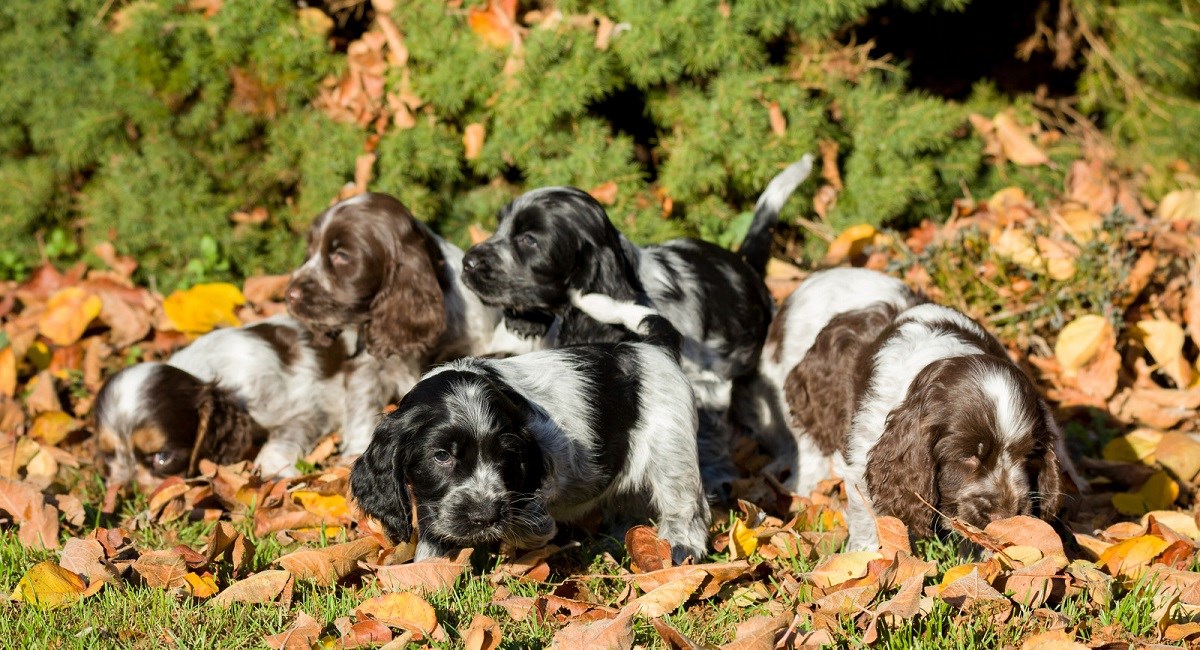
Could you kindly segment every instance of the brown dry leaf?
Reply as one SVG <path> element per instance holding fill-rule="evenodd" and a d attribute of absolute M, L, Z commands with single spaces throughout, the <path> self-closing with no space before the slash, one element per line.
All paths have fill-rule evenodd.
<path fill-rule="evenodd" d="M 320 586 L 330 586 L 353 571 L 359 562 L 376 553 L 380 548 L 380 543 L 372 537 L 365 537 L 357 540 L 315 549 L 300 549 L 279 558 L 275 561 L 299 580 L 313 582 Z"/>
<path fill-rule="evenodd" d="M 1067 242 L 1055 240 L 1044 236 L 1038 236 L 1036 240 L 1037 248 L 1048 275 L 1053 279 L 1061 282 L 1069 280 L 1074 277 L 1076 270 L 1075 259 L 1079 258 L 1080 252 L 1078 247 Z"/>
<path fill-rule="evenodd" d="M 651 621 L 655 629 L 663 640 L 668 650 L 704 650 L 704 647 L 693 641 L 676 629 L 661 619 L 656 618 Z"/>
<path fill-rule="evenodd" d="M 221 606 L 228 606 L 234 602 L 257 604 L 272 602 L 281 597 L 285 600 L 289 599 L 293 581 L 291 574 L 284 570 L 264 570 L 232 584 L 209 602 Z"/>
<path fill-rule="evenodd" d="M 1200 222 L 1200 190 L 1191 189 L 1187 190 L 1178 190 L 1168 193 L 1159 203 L 1156 214 L 1160 218 L 1168 221 L 1181 220 Z"/>
<path fill-rule="evenodd" d="M 615 181 L 608 181 L 589 190 L 588 193 L 599 202 L 605 205 L 611 205 L 615 202 L 618 195 L 619 187 Z"/>
<path fill-rule="evenodd" d="M 658 537 L 656 532 L 653 528 L 643 525 L 638 525 L 628 530 L 625 539 L 626 548 L 630 558 L 632 571 L 636 573 L 645 573 L 671 567 L 671 553 L 670 544 Z"/>
<path fill-rule="evenodd" d="M 50 561 L 43 561 L 30 568 L 20 580 L 11 596 L 12 600 L 21 601 L 41 609 L 55 609 L 72 604 L 84 597 L 87 587 L 80 576 Z"/>
<path fill-rule="evenodd" d="M 1021 650 L 1088 650 L 1088 646 L 1075 642 L 1073 636 L 1064 630 L 1054 630 L 1039 633 L 1028 637 L 1021 646 Z"/>
<path fill-rule="evenodd" d="M 1175 510 L 1167 511 L 1152 511 L 1143 516 L 1140 522 L 1141 526 L 1149 529 L 1151 517 L 1160 524 L 1167 526 L 1176 533 L 1200 541 L 1200 529 L 1195 518 L 1192 514 Z"/>
<path fill-rule="evenodd" d="M 787 123 L 780 106 L 777 101 L 771 101 L 768 105 L 768 112 L 769 124 L 772 132 L 777 136 L 783 137 L 786 133 Z"/>
<path fill-rule="evenodd" d="M 984 529 L 984 533 L 1003 543 L 1016 546 L 1032 546 L 1041 552 L 1045 556 L 1056 555 L 1066 555 L 1061 539 L 1050 524 L 1034 517 L 1021 515 L 1014 517 L 993 521 Z"/>
<path fill-rule="evenodd" d="M 868 605 L 873 601 L 880 591 L 880 586 L 876 583 L 860 585 L 838 590 L 821 597 L 814 603 L 817 612 L 829 617 L 853 616 L 865 610 Z"/>
<path fill-rule="evenodd" d="M 422 561 L 398 565 L 383 565 L 368 564 L 367 567 L 374 572 L 382 590 L 387 591 L 416 590 L 420 592 L 435 591 L 452 587 L 461 575 L 468 570 L 471 549 L 462 549 L 456 558 L 433 558 Z"/>
<path fill-rule="evenodd" d="M 56 345 L 67 346 L 78 341 L 90 323 L 99 315 L 101 308 L 101 300 L 79 286 L 71 286 L 60 290 L 50 297 L 42 314 L 38 321 L 38 332 Z"/>
<path fill-rule="evenodd" d="M 823 589 L 828 589 L 852 580 L 863 578 L 868 575 L 868 566 L 871 561 L 883 559 L 883 555 L 874 551 L 858 551 L 837 554 L 827 559 L 818 565 L 810 572 L 805 575 L 806 580 L 814 585 Z"/>
<path fill-rule="evenodd" d="M 1097 352 L 1104 341 L 1112 335 L 1112 325 L 1106 318 L 1096 315 L 1085 315 L 1075 319 L 1061 330 L 1055 345 L 1055 357 L 1068 376 L 1077 372 L 1087 364 Z"/>
<path fill-rule="evenodd" d="M 482 150 L 486 135 L 486 130 L 483 124 L 479 123 L 473 123 L 467 125 L 464 130 L 462 140 L 464 148 L 466 160 L 473 160 L 477 158 Z"/>
<path fill-rule="evenodd" d="M 777 639 L 789 626 L 794 617 L 789 613 L 772 616 L 756 616 L 737 624 L 733 641 L 722 646 L 722 650 L 773 650 L 776 646 Z"/>
<path fill-rule="evenodd" d="M 751 570 L 750 564 L 745 561 L 680 566 L 639 574 L 634 574 L 632 578 L 638 588 L 647 593 L 684 575 L 696 569 L 703 570 L 713 579 L 701 592 L 698 598 L 702 599 L 710 597 L 725 583 L 743 576 Z"/>
<path fill-rule="evenodd" d="M 1143 344 L 1154 360 L 1157 367 L 1175 382 L 1176 387 L 1185 388 L 1191 384 L 1191 368 L 1183 358 L 1183 348 L 1185 341 L 1185 333 L 1180 325 L 1168 320 L 1156 319 L 1139 321 L 1135 329 Z"/>
<path fill-rule="evenodd" d="M 155 301 L 146 291 L 139 291 L 132 295 L 114 290 L 94 287 L 96 295 L 101 299 L 100 321 L 110 328 L 109 341 L 114 347 L 124 348 L 144 339 L 151 331 L 155 318 L 152 311 Z"/>
<path fill-rule="evenodd" d="M 255 548 L 252 542 L 233 527 L 229 522 L 218 522 L 210 534 L 208 541 L 204 548 L 203 552 L 209 561 L 214 561 L 222 557 L 231 563 L 235 575 L 239 574 L 243 566 L 247 566 L 254 555 Z"/>
<path fill-rule="evenodd" d="M 99 541 L 92 539 L 70 538 L 65 543 L 59 557 L 60 566 L 88 579 L 89 582 L 104 581 L 115 581 L 118 575 L 118 570 L 107 560 L 104 548 Z"/>
<path fill-rule="evenodd" d="M 1176 432 L 1169 432 L 1164 434 L 1154 452 L 1155 459 L 1176 478 L 1185 481 L 1190 481 L 1200 474 L 1200 443 L 1187 434 Z"/>
<path fill-rule="evenodd" d="M 58 410 L 64 410 L 58 396 L 53 375 L 47 370 L 43 370 L 27 383 L 26 388 L 29 394 L 25 399 L 25 406 L 31 415 L 43 412 Z"/>
<path fill-rule="evenodd" d="M 285 289 L 290 279 L 290 275 L 261 275 L 247 278 L 244 282 L 242 291 L 246 301 L 255 305 L 283 299 Z"/>
<path fill-rule="evenodd" d="M 241 322 L 234 313 L 235 308 L 245 303 L 245 298 L 236 286 L 226 283 L 208 283 L 195 285 L 189 289 L 174 292 L 163 301 L 163 310 L 173 327 L 178 331 L 193 335 L 204 334 L 219 326 L 240 326 Z"/>
<path fill-rule="evenodd" d="M 93 253 L 97 255 L 108 267 L 124 278 L 129 278 L 138 267 L 138 262 L 131 257 L 118 255 L 113 244 L 106 241 L 96 244 L 92 249 Z"/>
<path fill-rule="evenodd" d="M 390 626 L 408 630 L 423 636 L 429 636 L 437 626 L 437 618 L 433 607 L 421 597 L 411 593 L 403 592 L 382 595 L 364 601 L 356 610 L 356 616 L 360 619 L 369 618 Z"/>
<path fill-rule="evenodd" d="M 1084 244 L 1090 242 L 1103 224 L 1103 219 L 1099 213 L 1086 209 L 1068 209 L 1055 214 L 1057 219 L 1072 238 L 1077 242 Z"/>
<path fill-rule="evenodd" d="M 629 605 L 630 609 L 636 607 L 636 612 L 651 618 L 657 618 L 674 611 L 687 602 L 696 590 L 707 578 L 707 573 L 699 569 L 695 569 L 670 582 L 656 588 L 633 601 Z"/>
<path fill-rule="evenodd" d="M 904 581 L 898 593 L 876 609 L 863 636 L 863 643 L 873 644 L 878 638 L 878 625 L 881 619 L 889 622 L 910 620 L 918 614 L 921 609 L 922 589 L 924 581 L 924 576 L 913 576 Z"/>
<path fill-rule="evenodd" d="M 18 539 L 25 547 L 52 550 L 59 548 L 59 529 L 58 510 L 53 506 L 45 503 L 43 494 L 27 484 L 0 478 L 0 511 L 7 512 L 14 522 L 19 523 Z"/>
<path fill-rule="evenodd" d="M 188 571 L 187 564 L 181 555 L 173 550 L 157 550 L 142 554 L 132 565 L 133 570 L 140 576 L 147 586 L 154 588 L 171 589 L 182 586 Z"/>
<path fill-rule="evenodd" d="M 1139 577 L 1152 560 L 1168 548 L 1169 544 L 1161 538 L 1148 535 L 1143 535 L 1123 541 L 1108 548 L 1101 555 L 1097 563 L 1107 569 L 1110 576 L 1134 579 Z"/>
<path fill-rule="evenodd" d="M 634 639 L 632 628 L 634 608 L 624 609 L 616 618 L 588 623 L 572 623 L 555 633 L 550 648 L 556 650 L 573 650 L 584 648 L 591 650 L 630 650 Z"/>
<path fill-rule="evenodd" d="M 1011 112 L 1005 111 L 996 115 L 992 121 L 995 130 L 995 134 L 1005 158 L 1014 163 L 1021 166 L 1035 166 L 1050 163 L 1048 156 L 1035 144 L 1030 136 L 1029 129 L 1018 124 Z"/>
<path fill-rule="evenodd" d="M 339 641 L 339 648 L 366 648 L 375 647 L 383 644 L 384 649 L 402 650 L 408 647 L 415 637 L 414 632 L 406 631 L 396 638 L 392 631 L 387 625 L 374 620 L 365 620 L 356 623 L 343 630 L 343 634 Z"/>
<path fill-rule="evenodd" d="M 945 583 L 938 589 L 938 597 L 955 607 L 961 609 L 966 608 L 979 601 L 993 601 L 1009 603 L 1008 599 L 1001 594 L 980 576 L 978 567 L 974 566 L 966 575 L 959 577 L 952 582 Z"/>
<path fill-rule="evenodd" d="M 0 445 L 0 478 L 12 480 L 20 478 L 20 471 L 37 455 L 41 452 L 41 447 L 36 441 L 26 435 L 15 438 L 11 438 Z M 0 496 L 0 510 L 3 510 L 2 496 Z M 1 492 L 4 487 L 0 487 Z"/>
<path fill-rule="evenodd" d="M 286 631 L 277 634 L 264 637 L 264 644 L 275 650 L 309 650 L 319 639 L 324 626 L 310 615 L 302 611 L 298 615 L 292 625 Z"/>
<path fill-rule="evenodd" d="M 499 623 L 487 616 L 477 613 L 473 618 L 463 637 L 464 641 L 464 650 L 495 650 L 499 647 L 501 640 L 501 629 Z"/>
<path fill-rule="evenodd" d="M 907 555 L 912 554 L 907 526 L 899 518 L 888 516 L 881 516 L 876 518 L 877 535 L 881 546 L 880 553 L 884 559 L 895 559 L 897 554 L 902 552 Z"/>
<path fill-rule="evenodd" d="M 1200 623 L 1196 622 L 1190 622 L 1186 623 L 1179 623 L 1168 625 L 1164 632 L 1164 635 L 1168 641 L 1174 643 L 1185 640 L 1193 640 L 1200 635 Z"/>
<path fill-rule="evenodd" d="M 1200 346 L 1200 256 L 1193 257 L 1189 274 L 1189 285 L 1187 301 L 1184 307 L 1184 318 L 1190 336 L 1195 345 Z"/>

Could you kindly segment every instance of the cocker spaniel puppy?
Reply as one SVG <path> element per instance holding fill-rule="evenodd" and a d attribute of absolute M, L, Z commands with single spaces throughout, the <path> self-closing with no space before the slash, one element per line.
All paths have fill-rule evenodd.
<path fill-rule="evenodd" d="M 412 538 L 412 502 L 417 506 L 418 560 L 444 553 L 456 547 L 478 547 L 504 542 L 519 548 L 543 547 L 556 534 L 556 521 L 573 521 L 597 510 L 611 518 L 654 518 L 676 561 L 705 555 L 710 514 L 701 485 L 695 435 L 697 421 L 691 388 L 677 361 L 679 335 L 669 323 L 644 307 L 618 304 L 607 297 L 576 296 L 575 303 L 586 309 L 628 310 L 605 321 L 633 326 L 644 342 L 576 345 L 498 360 L 473 358 L 451 362 L 427 374 L 380 425 L 366 453 L 354 464 L 351 477 L 352 493 L 363 511 L 381 521 L 390 536 L 402 541 Z"/>
<path fill-rule="evenodd" d="M 763 369 L 781 389 L 800 455 L 795 467 L 797 485 L 806 490 L 834 470 L 846 479 L 851 550 L 873 550 L 878 544 L 873 515 L 891 515 L 903 520 L 913 537 L 928 537 L 944 524 L 934 510 L 982 528 L 993 520 L 1027 513 L 1051 520 L 1061 499 L 1060 470 L 1066 468 L 1076 478 L 1052 412 L 1029 378 L 1012 362 L 1003 346 L 977 323 L 956 310 L 922 301 L 897 280 L 864 269 L 834 269 L 813 274 L 788 299 L 772 327 L 771 340 L 764 352 Z"/>
<path fill-rule="evenodd" d="M 253 458 L 265 476 L 295 474 L 294 464 L 320 436 L 337 429 L 341 422 L 344 386 L 343 365 L 356 346 L 351 334 L 320 347 L 312 345 L 308 332 L 292 319 L 280 316 L 241 328 L 220 329 L 204 335 L 163 362 L 138 363 L 111 376 L 97 396 L 94 413 L 99 446 L 107 464 L 111 483 L 122 485 L 134 480 L 146 486 L 165 476 L 194 474 L 201 458 L 225 464 Z"/>
<path fill-rule="evenodd" d="M 356 455 L 366 449 L 380 412 L 392 400 L 406 393 L 426 370 L 437 363 L 467 355 L 526 352 L 539 344 L 508 334 L 496 309 L 483 306 L 460 282 L 462 251 L 434 234 L 401 203 L 387 194 L 367 193 L 340 202 L 319 214 L 310 228 L 307 261 L 294 272 L 285 294 L 289 312 L 323 341 L 341 331 L 359 332 L 361 349 L 348 363 L 342 452 Z"/>
<path fill-rule="evenodd" d="M 463 282 L 487 304 L 502 308 L 511 330 L 529 335 L 542 335 L 548 324 L 560 318 L 559 344 L 627 341 L 631 336 L 625 328 L 589 317 L 570 302 L 571 291 L 609 296 L 617 300 L 648 304 L 670 321 L 683 335 L 683 368 L 693 382 L 701 417 L 700 451 L 706 486 L 714 494 L 724 493 L 736 474 L 730 458 L 730 442 L 725 421 L 734 381 L 753 376 L 774 305 L 761 278 L 769 256 L 772 226 L 784 201 L 811 172 L 812 156 L 806 156 L 776 177 L 760 197 L 751 229 L 740 255 L 696 239 L 678 239 L 642 248 L 633 245 L 613 225 L 601 204 L 587 193 L 573 187 L 548 187 L 527 192 L 501 211 L 496 232 L 485 242 L 471 248 L 463 260 Z"/>

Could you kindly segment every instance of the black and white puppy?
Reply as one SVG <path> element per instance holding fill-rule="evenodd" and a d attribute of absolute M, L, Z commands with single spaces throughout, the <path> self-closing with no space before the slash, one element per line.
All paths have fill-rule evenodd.
<path fill-rule="evenodd" d="M 463 260 L 463 282 L 486 304 L 502 308 L 511 331 L 540 336 L 557 315 L 562 320 L 557 342 L 562 345 L 630 340 L 630 333 L 623 327 L 591 318 L 571 303 L 571 291 L 608 296 L 618 300 L 651 305 L 683 334 L 683 368 L 693 383 L 701 416 L 700 448 L 706 486 L 712 494 L 725 493 L 736 474 L 732 464 L 726 418 L 734 382 L 754 374 L 774 305 L 761 279 L 770 253 L 771 229 L 785 200 L 811 172 L 812 156 L 806 156 L 773 179 L 758 201 L 755 218 L 740 255 L 696 239 L 678 239 L 640 249 L 615 229 L 601 204 L 583 190 L 569 187 L 546 187 L 523 194 L 500 212 L 497 230 L 488 240 L 470 249 Z"/>
<path fill-rule="evenodd" d="M 913 537 L 928 537 L 945 524 L 933 509 L 981 528 L 996 519 L 1027 513 L 1051 520 L 1061 501 L 1060 471 L 1065 468 L 1079 484 L 1051 411 L 1029 378 L 1012 362 L 1003 346 L 976 322 L 956 310 L 926 302 L 892 277 L 862 269 L 833 269 L 813 274 L 789 297 L 772 327 L 762 366 L 780 391 L 801 456 L 793 469 L 799 489 L 807 489 L 836 470 L 846 480 L 851 550 L 869 550 L 878 547 L 875 516 L 890 515 L 903 520 Z"/>
<path fill-rule="evenodd" d="M 619 304 L 604 296 L 576 296 L 573 302 L 607 321 L 633 326 L 646 343 L 627 342 L 569 346 L 500 360 L 470 358 L 452 362 L 427 374 L 380 425 L 368 449 L 352 468 L 351 489 L 362 510 L 381 521 L 392 538 L 405 541 L 413 536 L 411 503 L 417 504 L 418 560 L 444 553 L 453 548 L 484 546 L 502 542 L 521 548 L 543 547 L 556 534 L 556 521 L 572 521 L 598 510 L 609 516 L 651 518 L 657 522 L 659 534 L 670 543 L 675 561 L 705 556 L 710 515 L 701 484 L 695 436 L 697 422 L 691 387 L 677 363 L 679 335 L 666 321 L 641 305 Z"/>
<path fill-rule="evenodd" d="M 366 449 L 383 407 L 409 390 L 426 370 L 435 364 L 469 355 L 522 353 L 540 346 L 540 341 L 531 341 L 508 333 L 497 309 L 483 306 L 477 297 L 464 289 L 459 278 L 463 251 L 439 237 L 413 216 L 401 202 L 387 194 L 366 193 L 337 203 L 316 217 L 310 229 L 308 259 L 293 273 L 286 294 L 289 313 L 321 339 L 347 330 L 359 334 L 362 349 L 348 365 L 342 452 L 357 455 Z"/>
<path fill-rule="evenodd" d="M 212 331 L 171 356 L 166 363 L 151 362 L 132 365 L 109 378 L 97 396 L 94 413 L 99 446 L 108 468 L 111 483 L 123 485 L 135 480 L 145 486 L 167 476 L 194 474 L 199 460 L 206 458 L 222 464 L 253 458 L 265 476 L 295 474 L 294 464 L 320 436 L 338 429 L 341 423 L 344 394 L 344 364 L 356 345 L 351 333 L 323 346 L 314 346 L 305 327 L 284 315 L 247 326 Z"/>

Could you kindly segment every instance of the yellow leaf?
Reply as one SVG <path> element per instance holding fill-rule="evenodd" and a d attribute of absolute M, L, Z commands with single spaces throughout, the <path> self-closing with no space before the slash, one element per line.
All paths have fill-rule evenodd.
<path fill-rule="evenodd" d="M 189 334 L 197 335 L 206 333 L 221 325 L 230 326 L 240 326 L 241 322 L 234 313 L 235 308 L 245 303 L 245 298 L 236 286 L 226 283 L 210 283 L 194 285 L 190 289 L 174 292 L 164 300 L 163 307 L 165 314 L 177 330 Z"/>
<path fill-rule="evenodd" d="M 996 555 L 1002 564 L 1012 567 L 1015 562 L 1015 568 L 1030 566 L 1043 559 L 1043 553 L 1036 547 L 1024 545 L 1017 545 L 1007 547 L 1003 549 L 1003 554 Z"/>
<path fill-rule="evenodd" d="M 1184 481 L 1190 481 L 1200 473 L 1200 443 L 1187 434 L 1180 432 L 1170 432 L 1163 435 L 1155 451 L 1155 459 L 1175 477 Z"/>
<path fill-rule="evenodd" d="M 308 512 L 318 515 L 334 518 L 345 517 L 348 513 L 348 504 L 345 497 L 337 494 L 325 496 L 313 491 L 297 491 L 291 494 Z"/>
<path fill-rule="evenodd" d="M 1101 344 L 1112 331 L 1112 325 L 1103 317 L 1096 315 L 1084 315 L 1067 324 L 1060 332 L 1055 345 L 1055 356 L 1059 363 L 1069 375 L 1077 372 L 1095 356 Z"/>
<path fill-rule="evenodd" d="M 996 192 L 987 202 L 988 209 L 992 212 L 1002 215 L 1006 214 L 1010 209 L 1023 206 L 1028 203 L 1028 198 L 1022 189 L 1018 187 L 1007 187 Z"/>
<path fill-rule="evenodd" d="M 749 558 L 758 547 L 759 542 L 756 536 L 757 529 L 748 527 L 740 518 L 734 520 L 729 535 L 731 555 L 731 559 L 735 560 Z"/>
<path fill-rule="evenodd" d="M 101 308 L 101 301 L 99 297 L 90 294 L 80 287 L 66 287 L 52 295 L 46 305 L 46 309 L 38 320 L 39 333 L 56 345 L 67 346 L 77 342 L 93 319 L 99 315 Z"/>
<path fill-rule="evenodd" d="M 1109 441 L 1102 450 L 1102 459 L 1119 462 L 1152 464 L 1155 460 L 1155 451 L 1163 438 L 1163 434 L 1152 429 L 1140 428 L 1122 436 L 1117 437 Z"/>
<path fill-rule="evenodd" d="M 861 254 L 864 248 L 873 242 L 877 232 L 871 224 L 858 224 L 848 228 L 836 237 L 830 245 L 827 253 L 822 263 L 826 265 L 840 264 Z"/>
<path fill-rule="evenodd" d="M 48 411 L 37 416 L 30 429 L 29 436 L 39 440 L 48 445 L 56 445 L 64 439 L 67 435 L 78 427 L 78 421 L 66 413 L 59 411 Z"/>
<path fill-rule="evenodd" d="M 204 599 L 212 597 L 220 591 L 212 574 L 206 571 L 202 576 L 192 572 L 187 573 L 184 577 L 186 590 L 195 598 Z"/>
<path fill-rule="evenodd" d="M 1166 220 L 1183 220 L 1200 221 L 1200 190 L 1177 190 L 1168 194 L 1160 201 L 1157 211 L 1157 216 Z"/>
<path fill-rule="evenodd" d="M 17 383 L 17 376 L 16 361 L 13 349 L 10 345 L 0 350 L 0 394 L 9 397 L 14 396 Z"/>
<path fill-rule="evenodd" d="M 1169 543 L 1158 537 L 1146 535 L 1129 539 L 1109 547 L 1101 554 L 1097 564 L 1106 567 L 1110 575 L 1136 579 L 1150 562 L 1169 547 Z"/>
<path fill-rule="evenodd" d="M 1045 272 L 1045 263 L 1034 243 L 1034 239 L 1025 231 L 1012 227 L 1001 230 L 993 231 L 988 238 L 994 252 L 1001 257 L 1027 270 L 1038 273 Z"/>
<path fill-rule="evenodd" d="M 356 613 L 360 620 L 368 617 L 391 626 L 413 631 L 428 636 L 437 626 L 436 612 L 422 597 L 406 592 L 401 592 L 374 597 L 364 602 L 357 608 Z"/>
<path fill-rule="evenodd" d="M 18 583 L 11 597 L 14 600 L 22 601 L 39 608 L 55 609 L 74 603 L 81 599 L 86 590 L 86 584 L 80 576 L 50 561 L 43 561 L 30 568 Z"/>
<path fill-rule="evenodd" d="M 1172 321 L 1158 319 L 1139 321 L 1136 328 L 1147 350 L 1159 366 L 1163 366 L 1178 360 L 1182 354 L 1185 337 L 1182 327 Z"/>
<path fill-rule="evenodd" d="M 1181 535 L 1187 536 L 1200 541 L 1200 528 L 1191 514 L 1175 510 L 1150 511 L 1141 518 L 1140 524 L 1144 526 L 1148 525 L 1149 518 L 1153 516 L 1155 520 Z"/>
<path fill-rule="evenodd" d="M 466 126 L 464 130 L 462 139 L 465 152 L 465 158 L 468 160 L 473 160 L 478 157 L 484 144 L 486 136 L 486 131 L 484 125 L 479 123 L 473 123 Z"/>
<path fill-rule="evenodd" d="M 1091 241 L 1094 237 L 1094 233 L 1099 229 L 1103 222 L 1102 217 L 1096 212 L 1084 209 L 1069 209 L 1058 215 L 1068 234 L 1078 242 L 1085 244 Z"/>
<path fill-rule="evenodd" d="M 1179 496 L 1179 485 L 1164 472 L 1154 473 L 1137 492 L 1127 493 L 1117 493 L 1112 496 L 1113 506 L 1121 513 L 1127 515 L 1141 515 L 1150 511 L 1166 509 L 1172 505 Z"/>
<path fill-rule="evenodd" d="M 945 572 L 943 579 L 939 586 L 939 591 L 945 588 L 956 581 L 970 574 L 977 569 L 977 564 L 967 564 L 952 567 Z"/>
<path fill-rule="evenodd" d="M 880 553 L 873 551 L 859 551 L 842 553 L 832 556 L 807 575 L 808 580 L 813 584 L 822 588 L 827 588 L 841 584 L 850 580 L 866 577 L 868 570 L 868 564 L 872 561 L 883 557 Z"/>

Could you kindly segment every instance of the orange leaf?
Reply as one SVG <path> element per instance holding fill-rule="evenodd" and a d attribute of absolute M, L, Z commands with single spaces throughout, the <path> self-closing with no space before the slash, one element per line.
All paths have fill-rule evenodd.
<path fill-rule="evenodd" d="M 626 548 L 631 560 L 632 568 L 635 573 L 643 573 L 660 570 L 671 566 L 671 551 L 669 543 L 658 537 L 654 529 L 644 525 L 638 525 L 628 530 L 625 538 Z"/>
<path fill-rule="evenodd" d="M 56 345 L 65 346 L 70 345 L 78 341 L 92 320 L 100 314 L 101 300 L 80 287 L 65 287 L 52 295 L 46 305 L 46 309 L 38 320 L 38 332 Z"/>
<path fill-rule="evenodd" d="M 13 349 L 11 345 L 9 345 L 0 350 L 0 394 L 9 397 L 13 397 L 16 391 L 17 379 L 17 374 L 16 361 Z"/>
<path fill-rule="evenodd" d="M 320 636 L 323 627 L 321 623 L 305 612 L 300 612 L 290 628 L 278 634 L 265 637 L 263 642 L 274 650 L 309 650 L 316 643 Z"/>
<path fill-rule="evenodd" d="M 349 516 L 349 507 L 346 498 L 340 494 L 328 495 L 322 495 L 313 491 L 297 491 L 292 493 L 292 497 L 297 501 L 310 513 L 331 518 L 339 518 Z"/>
<path fill-rule="evenodd" d="M 636 612 L 651 618 L 657 618 L 676 610 L 689 600 L 691 596 L 707 577 L 706 571 L 695 569 L 668 583 L 659 586 L 630 603 L 629 608 L 636 608 Z"/>
<path fill-rule="evenodd" d="M 39 440 L 48 445 L 56 445 L 60 442 L 71 432 L 78 428 L 79 423 L 76 419 L 61 411 L 48 411 L 38 415 L 30 428 L 29 436 Z"/>
<path fill-rule="evenodd" d="M 471 554 L 471 549 L 463 549 L 455 559 L 439 558 L 431 558 L 423 561 L 397 565 L 368 565 L 379 581 L 381 588 L 387 591 L 414 589 L 420 591 L 434 591 L 451 587 L 469 567 L 468 561 Z"/>
<path fill-rule="evenodd" d="M 486 134 L 486 130 L 483 124 L 479 123 L 473 123 L 467 125 L 464 130 L 462 139 L 465 152 L 465 158 L 468 160 L 475 160 L 479 155 L 485 142 Z"/>
<path fill-rule="evenodd" d="M 501 639 L 501 629 L 499 624 L 489 617 L 476 613 L 464 636 L 464 650 L 495 650 L 499 647 Z"/>
<path fill-rule="evenodd" d="M 1101 554 L 1097 564 L 1102 565 L 1107 569 L 1110 575 L 1137 579 L 1152 560 L 1169 547 L 1169 543 L 1158 537 L 1148 535 L 1144 535 L 1123 541 L 1108 548 Z"/>
<path fill-rule="evenodd" d="M 266 570 L 255 574 L 247 578 L 232 584 L 209 602 L 219 606 L 227 606 L 236 602 L 258 604 L 272 602 L 281 596 L 289 593 L 293 579 L 287 571 L 281 570 Z"/>
<path fill-rule="evenodd" d="M 1021 166 L 1036 166 L 1050 162 L 1045 153 L 1041 151 L 1033 141 L 1027 129 L 1019 125 L 1011 114 L 1006 111 L 995 116 L 992 122 L 1005 157 L 1012 162 Z"/>
<path fill-rule="evenodd" d="M 219 326 L 240 326 L 241 322 L 234 313 L 235 308 L 245 303 L 245 298 L 236 286 L 226 283 L 209 283 L 196 285 L 186 290 L 174 292 L 163 301 L 163 311 L 171 323 L 178 331 L 194 335 L 204 334 Z"/>
<path fill-rule="evenodd" d="M 201 576 L 191 571 L 184 576 L 186 590 L 194 597 L 201 599 L 207 599 L 217 594 L 219 590 L 214 577 L 211 573 L 206 571 Z"/>
<path fill-rule="evenodd" d="M 591 196 L 604 205 L 612 205 L 615 201 L 617 197 L 619 188 L 617 183 L 613 181 L 608 181 L 593 188 L 588 192 Z"/>
<path fill-rule="evenodd" d="M 516 0 L 488 0 L 487 6 L 483 9 L 474 8 L 468 9 L 467 18 L 470 29 L 478 35 L 489 45 L 503 49 L 520 42 L 520 34 L 515 22 L 516 6 Z"/>
<path fill-rule="evenodd" d="M 437 618 L 433 607 L 421 597 L 411 593 L 403 592 L 384 595 L 372 598 L 360 604 L 356 610 L 356 614 L 360 619 L 368 617 L 391 626 L 409 630 L 427 636 L 437 627 Z"/>
<path fill-rule="evenodd" d="M 773 133 L 778 136 L 784 136 L 786 133 L 787 122 L 778 102 L 773 101 L 768 104 L 769 121 L 770 127 Z"/>

